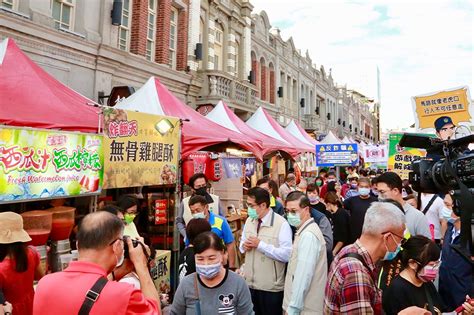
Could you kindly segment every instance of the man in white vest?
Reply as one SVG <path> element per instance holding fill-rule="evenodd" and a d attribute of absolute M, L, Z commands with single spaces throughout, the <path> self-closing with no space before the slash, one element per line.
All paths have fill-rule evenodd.
<path fill-rule="evenodd" d="M 285 266 L 289 259 L 291 254 L 292 242 L 292 234 L 291 229 L 287 221 L 281 216 L 275 213 L 270 207 L 270 193 L 261 187 L 254 187 L 248 191 L 247 203 L 248 205 L 248 216 L 242 234 L 240 246 L 240 251 L 245 254 L 244 276 L 250 289 L 254 310 L 256 315 L 270 314 L 282 314 L 283 295 L 285 276 Z"/>
<path fill-rule="evenodd" d="M 323 314 L 324 298 L 324 292 L 327 279 L 327 265 L 326 246 L 324 238 L 320 229 L 312 217 L 310 211 L 310 202 L 307 196 L 303 193 L 298 191 L 289 193 L 286 200 L 286 207 L 288 211 L 288 220 L 289 224 L 297 228 L 290 260 L 288 266 L 285 282 L 283 308 L 288 315 L 301 314 Z"/>
<path fill-rule="evenodd" d="M 196 173 L 191 177 L 189 181 L 189 185 L 192 191 L 192 195 L 200 195 L 206 198 L 208 205 L 209 212 L 211 212 L 216 215 L 224 216 L 223 210 L 220 204 L 220 200 L 218 196 L 213 194 L 209 194 L 207 190 L 207 186 L 208 184 L 206 176 L 202 173 Z M 184 238 L 186 238 L 186 225 L 193 217 L 189 205 L 189 201 L 192 196 L 183 199 L 180 205 L 179 213 L 176 219 L 176 223 L 179 231 Z"/>

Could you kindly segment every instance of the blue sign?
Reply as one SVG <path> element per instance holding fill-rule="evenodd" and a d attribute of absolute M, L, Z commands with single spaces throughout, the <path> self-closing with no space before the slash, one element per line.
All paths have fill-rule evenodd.
<path fill-rule="evenodd" d="M 321 167 L 346 166 L 355 166 L 359 163 L 358 146 L 355 142 L 350 144 L 316 144 L 316 166 Z"/>

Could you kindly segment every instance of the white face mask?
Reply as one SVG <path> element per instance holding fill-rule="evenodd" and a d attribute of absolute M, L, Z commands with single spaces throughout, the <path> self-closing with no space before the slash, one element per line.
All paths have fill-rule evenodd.
<path fill-rule="evenodd" d="M 193 213 L 193 218 L 196 219 L 205 219 L 206 217 L 204 213 L 202 212 L 198 212 L 194 214 Z"/>

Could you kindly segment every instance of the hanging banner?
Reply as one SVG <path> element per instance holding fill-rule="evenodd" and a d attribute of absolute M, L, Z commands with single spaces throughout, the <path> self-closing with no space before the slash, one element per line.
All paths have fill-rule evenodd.
<path fill-rule="evenodd" d="M 256 159 L 254 158 L 244 158 L 243 160 L 245 168 L 245 176 L 249 176 L 248 177 L 252 176 L 255 172 L 256 163 Z"/>
<path fill-rule="evenodd" d="M 449 117 L 455 126 L 461 125 L 470 126 L 474 125 L 472 119 L 474 110 L 470 105 L 470 98 L 468 86 L 464 86 L 459 88 L 445 90 L 412 97 L 412 104 L 415 117 L 415 128 L 424 132 L 435 132 L 435 128 L 434 124 L 437 119 L 444 116 Z"/>
<path fill-rule="evenodd" d="M 76 133 L 48 130 L 23 129 L 0 127 L 0 202 L 7 202 L 59 197 L 67 197 L 93 193 L 100 193 L 102 185 L 103 169 L 102 135 Z"/>
<path fill-rule="evenodd" d="M 222 164 L 223 164 L 226 176 L 226 178 L 230 179 L 231 178 L 238 178 L 242 177 L 242 162 L 241 158 L 223 158 L 222 160 Z"/>
<path fill-rule="evenodd" d="M 403 179 L 408 179 L 408 174 L 412 169 L 411 164 L 412 162 L 420 159 L 426 155 L 426 151 L 423 149 L 405 147 L 401 147 L 399 143 L 404 133 L 391 133 L 389 136 L 389 150 L 388 169 L 396 173 Z M 419 135 L 432 136 L 434 135 L 422 134 L 416 134 Z"/>
<path fill-rule="evenodd" d="M 176 183 L 179 154 L 178 150 L 179 144 L 179 119 L 171 117 L 147 114 L 129 111 L 108 108 L 103 111 L 104 123 L 104 189 L 115 188 L 172 184 Z"/>
<path fill-rule="evenodd" d="M 359 163 L 358 149 L 358 145 L 355 143 L 351 144 L 316 144 L 316 165 L 319 167 L 347 166 L 355 166 Z"/>
<path fill-rule="evenodd" d="M 171 268 L 170 270 L 171 258 L 171 251 L 167 250 L 156 250 L 156 254 L 155 259 L 151 263 L 150 273 L 156 288 L 160 294 L 170 293 L 171 289 L 170 276 Z"/>
<path fill-rule="evenodd" d="M 363 160 L 364 158 L 365 163 L 376 163 L 381 164 L 385 163 L 386 164 L 388 160 L 388 149 L 387 145 L 365 145 L 362 152 Z"/>

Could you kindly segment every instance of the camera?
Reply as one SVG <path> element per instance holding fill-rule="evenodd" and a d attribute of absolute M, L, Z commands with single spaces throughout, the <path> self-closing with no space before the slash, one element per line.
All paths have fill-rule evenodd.
<path fill-rule="evenodd" d="M 131 238 L 128 236 L 123 236 L 124 246 L 124 257 L 125 259 L 129 259 L 130 258 L 129 253 L 128 241 L 127 240 Z M 139 241 L 135 239 L 131 239 L 132 243 L 132 244 L 134 248 L 141 244 L 142 248 L 142 249 L 146 257 L 148 257 L 149 256 L 144 245 Z"/>
<path fill-rule="evenodd" d="M 400 141 L 400 146 L 427 149 L 427 157 L 412 162 L 412 171 L 409 175 L 409 182 L 416 191 L 427 193 L 447 193 L 451 191 L 455 191 L 459 189 L 459 182 L 461 182 L 471 190 L 474 190 L 474 152 L 469 151 L 467 148 L 470 143 L 474 143 L 474 135 L 468 136 L 453 140 L 443 140 L 436 138 L 405 133 Z"/>

